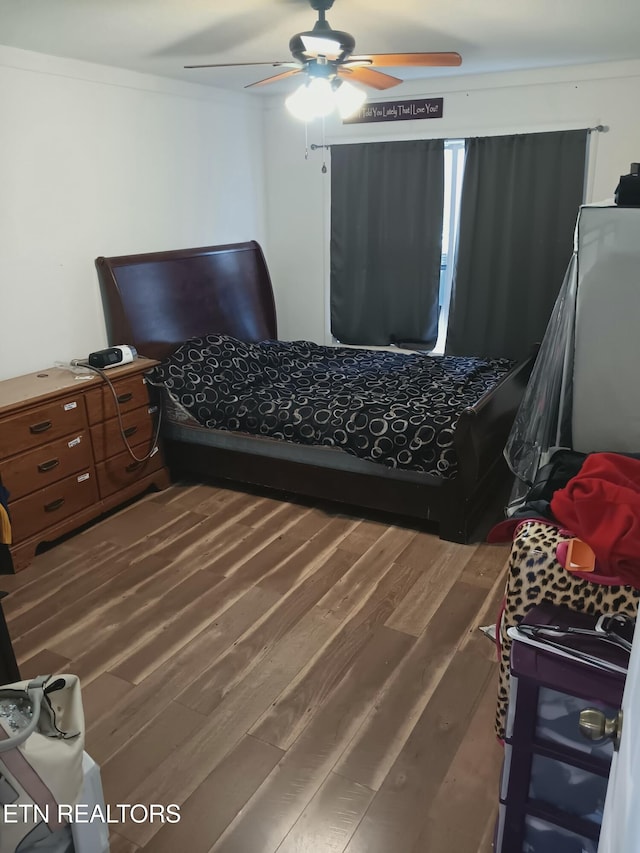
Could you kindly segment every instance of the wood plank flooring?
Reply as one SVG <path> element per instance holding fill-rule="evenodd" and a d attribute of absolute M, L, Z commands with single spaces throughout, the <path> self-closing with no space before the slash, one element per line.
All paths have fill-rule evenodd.
<path fill-rule="evenodd" d="M 3 603 L 24 678 L 47 672 L 75 671 L 82 678 L 88 751 L 100 765 L 107 803 L 179 804 L 182 820 L 175 824 L 123 822 L 111 827 L 111 852 L 268 853 L 489 853 L 491 846 L 501 751 L 493 736 L 496 672 L 493 649 L 476 627 L 493 620 L 502 589 L 507 551 L 500 546 L 448 544 L 417 528 L 388 519 L 362 516 L 331 505 L 295 502 L 207 485 L 179 485 L 145 498 L 44 553 L 19 575 L 0 577 L 0 587 L 11 592 Z"/>

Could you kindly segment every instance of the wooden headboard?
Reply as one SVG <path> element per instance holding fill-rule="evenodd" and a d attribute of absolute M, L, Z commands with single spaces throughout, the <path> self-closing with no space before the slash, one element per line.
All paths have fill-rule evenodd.
<path fill-rule="evenodd" d="M 271 282 L 262 250 L 256 241 L 218 246 L 96 259 L 109 341 L 110 345 L 133 344 L 141 355 L 162 360 L 190 337 L 218 332 L 248 341 L 275 339 L 277 335 L 275 306 Z"/>

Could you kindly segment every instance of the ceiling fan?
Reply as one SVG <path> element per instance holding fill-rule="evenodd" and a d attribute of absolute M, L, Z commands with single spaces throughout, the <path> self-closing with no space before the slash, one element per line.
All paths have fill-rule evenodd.
<path fill-rule="evenodd" d="M 307 79 L 302 88 L 307 92 L 315 89 L 318 94 L 331 91 L 336 96 L 339 91 L 346 107 L 360 106 L 367 96 L 352 87 L 343 85 L 353 82 L 379 90 L 385 90 L 404 82 L 400 78 L 378 71 L 377 68 L 422 67 L 458 67 L 462 61 L 457 52 L 405 53 L 354 55 L 355 38 L 347 32 L 332 29 L 324 14 L 333 6 L 334 0 L 309 0 L 312 9 L 318 12 L 318 18 L 312 30 L 296 34 L 290 39 L 289 46 L 294 61 L 255 62 L 190 65 L 186 69 L 231 67 L 267 65 L 274 67 L 283 67 L 287 70 L 249 84 L 245 88 L 267 85 L 297 75 L 305 75 Z M 327 114 L 336 104 L 344 118 L 345 114 L 339 105 L 332 102 L 330 108 L 323 113 L 316 110 L 315 115 Z M 303 109 L 298 116 L 303 118 L 314 117 L 303 114 Z M 299 89 L 288 101 L 301 94 Z M 288 103 L 289 108 L 297 115 L 295 109 Z M 344 97 L 348 91 L 350 97 Z"/>

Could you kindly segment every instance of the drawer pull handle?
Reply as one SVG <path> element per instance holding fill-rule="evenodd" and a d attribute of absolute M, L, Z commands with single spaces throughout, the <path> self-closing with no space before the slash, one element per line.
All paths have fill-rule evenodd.
<path fill-rule="evenodd" d="M 607 739 L 612 739 L 614 743 L 614 750 L 618 750 L 619 748 L 623 722 L 623 714 L 620 710 L 615 718 L 608 718 L 600 709 L 588 708 L 581 711 L 579 717 L 579 729 L 582 735 L 586 738 L 593 741 L 599 741 Z"/>
<path fill-rule="evenodd" d="M 32 434 L 37 434 L 42 433 L 48 430 L 52 427 L 52 421 L 44 421 L 30 426 L 29 429 Z"/>
<path fill-rule="evenodd" d="M 134 435 L 137 431 L 138 427 L 136 426 L 132 426 L 127 428 L 124 431 L 124 435 L 127 439 L 128 438 Z"/>
<path fill-rule="evenodd" d="M 65 498 L 59 498 L 45 505 L 44 508 L 45 512 L 52 512 L 60 508 L 65 502 Z"/>
<path fill-rule="evenodd" d="M 127 473 L 131 473 L 135 471 L 140 467 L 141 463 L 136 461 L 133 462 L 126 466 L 125 470 Z"/>
<path fill-rule="evenodd" d="M 120 395 L 117 398 L 118 403 L 121 404 L 128 402 L 133 398 L 133 394 L 128 392 Z"/>
<path fill-rule="evenodd" d="M 43 473 L 48 472 L 54 469 L 60 464 L 59 459 L 55 458 L 39 464 L 37 467 L 39 472 Z"/>

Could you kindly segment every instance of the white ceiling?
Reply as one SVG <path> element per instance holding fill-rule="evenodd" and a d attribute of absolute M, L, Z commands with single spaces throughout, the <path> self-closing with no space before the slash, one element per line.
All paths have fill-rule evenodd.
<path fill-rule="evenodd" d="M 243 85 L 277 72 L 271 68 L 184 70 L 183 65 L 196 63 L 289 60 L 288 41 L 293 34 L 311 28 L 317 16 L 305 0 L 0 0 L 0 44 L 155 74 L 240 91 Z M 440 74 L 461 74 L 640 58 L 640 0 L 337 0 L 327 17 L 333 27 L 354 34 L 357 53 L 457 50 L 463 57 L 462 68 L 441 70 L 430 69 L 404 70 L 396 76 L 427 79 Z M 250 91 L 274 94 L 287 88 L 287 81 Z"/>

